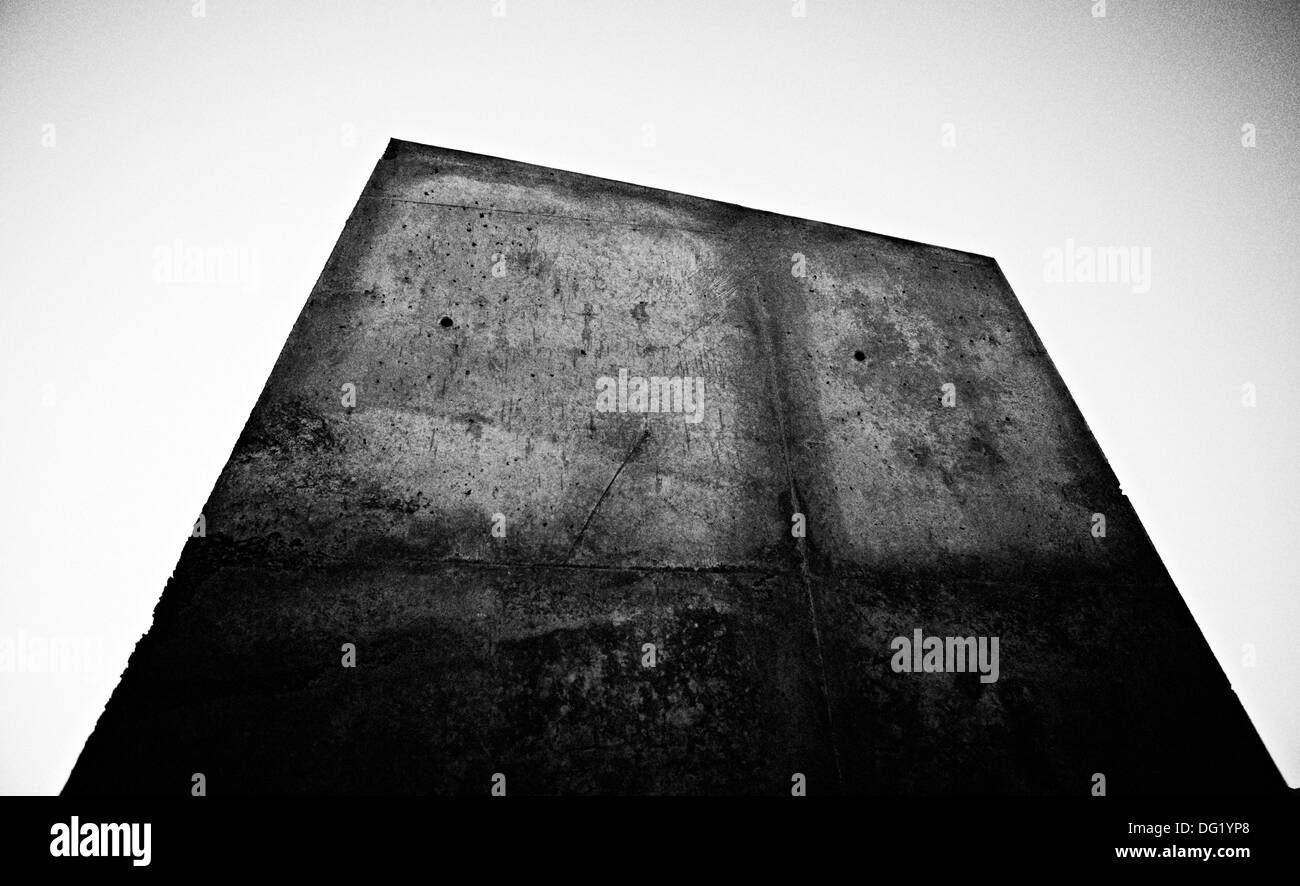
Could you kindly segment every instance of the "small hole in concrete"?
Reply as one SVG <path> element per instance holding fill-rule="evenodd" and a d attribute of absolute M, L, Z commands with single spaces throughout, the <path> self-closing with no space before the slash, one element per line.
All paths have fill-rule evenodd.
<path fill-rule="evenodd" d="M 443 328 L 449 328 L 454 324 L 451 318 L 447 316 L 443 316 L 439 322 Z"/>
<path fill-rule="evenodd" d="M 859 362 L 865 361 L 865 354 L 862 350 L 857 350 L 854 354 L 854 359 Z"/>

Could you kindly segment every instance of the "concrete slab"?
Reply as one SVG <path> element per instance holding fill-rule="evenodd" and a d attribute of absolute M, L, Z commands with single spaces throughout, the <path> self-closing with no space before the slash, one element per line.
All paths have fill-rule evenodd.
<path fill-rule="evenodd" d="M 67 793 L 185 793 L 201 771 L 212 793 L 488 793 L 494 772 L 506 775 L 509 793 L 789 793 L 797 772 L 813 793 L 1089 793 L 1100 771 L 1114 793 L 1281 791 L 1282 782 L 996 263 L 985 257 L 524 164 L 394 140 L 365 189 L 204 509 L 206 536 L 190 539 L 145 636 L 67 784 Z M 1000 643 L 997 680 L 967 671 L 900 672 L 893 644 L 916 633 Z M 637 378 L 665 394 L 662 411 L 637 410 Z"/>

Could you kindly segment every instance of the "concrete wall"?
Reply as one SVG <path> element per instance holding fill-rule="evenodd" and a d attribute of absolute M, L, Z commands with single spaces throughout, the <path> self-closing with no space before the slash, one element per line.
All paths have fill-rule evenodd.
<path fill-rule="evenodd" d="M 124 677 L 70 779 L 67 792 L 187 792 L 197 771 L 216 792 L 488 792 L 493 772 L 506 774 L 509 793 L 788 793 L 797 771 L 813 793 L 1089 793 L 1100 771 L 1111 793 L 1281 790 L 1281 781 L 995 262 L 984 257 L 518 163 L 393 141 L 360 199 L 204 509 L 206 536 L 191 539 Z M 1000 638 L 999 680 L 968 673 L 895 673 L 890 642 L 923 633 Z M 597 411 L 597 378 L 629 376 L 700 377 L 706 394 L 698 424 L 681 415 Z M 342 667 L 342 643 L 356 644 L 356 668 Z M 1106 515 L 1106 537 L 1092 534 L 1094 512 Z M 805 515 L 806 537 L 791 534 L 794 513 Z M 656 666 L 643 666 L 645 643 L 656 645 Z M 940 386 L 951 383 L 957 404 L 943 405 Z"/>

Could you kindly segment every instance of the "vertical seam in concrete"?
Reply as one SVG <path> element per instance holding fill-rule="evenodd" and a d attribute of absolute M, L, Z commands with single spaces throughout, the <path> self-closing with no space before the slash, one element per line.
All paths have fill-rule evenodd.
<path fill-rule="evenodd" d="M 792 507 L 799 513 L 804 513 L 799 499 L 790 459 L 790 447 L 783 414 L 786 401 L 784 389 L 781 385 L 776 358 L 776 346 L 770 323 L 770 314 L 758 301 L 758 284 L 748 294 L 748 302 L 756 318 L 768 383 L 773 392 L 772 405 L 780 439 L 782 460 Z M 827 725 L 838 787 L 843 787 L 844 777 L 836 735 L 835 722 L 827 668 L 805 538 L 795 537 L 794 541 L 799 560 L 799 570 L 808 606 L 817 656 L 819 676 L 827 720 Z"/>

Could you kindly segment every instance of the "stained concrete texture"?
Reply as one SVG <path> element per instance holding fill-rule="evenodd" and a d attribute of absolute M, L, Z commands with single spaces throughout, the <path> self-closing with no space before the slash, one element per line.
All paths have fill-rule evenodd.
<path fill-rule="evenodd" d="M 66 793 L 188 793 L 200 772 L 210 793 L 489 793 L 501 774 L 508 794 L 621 793 L 790 794 L 802 775 L 808 793 L 1093 793 L 1102 774 L 1108 794 L 1282 791 L 1279 776 L 996 263 L 986 257 L 515 162 L 393 140 L 365 188 L 204 509 L 205 535 L 191 538 L 123 677 L 67 783 Z M 999 638 L 998 673 L 898 671 L 895 641 L 923 636 Z M 599 410 L 598 386 L 620 374 L 704 381 L 700 413 Z"/>

